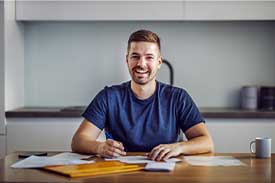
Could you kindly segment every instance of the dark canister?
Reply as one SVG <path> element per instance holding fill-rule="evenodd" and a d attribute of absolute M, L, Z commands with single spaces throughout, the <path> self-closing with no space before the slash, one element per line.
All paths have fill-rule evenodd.
<path fill-rule="evenodd" d="M 262 86 L 260 89 L 260 108 L 263 110 L 275 110 L 275 86 Z"/>

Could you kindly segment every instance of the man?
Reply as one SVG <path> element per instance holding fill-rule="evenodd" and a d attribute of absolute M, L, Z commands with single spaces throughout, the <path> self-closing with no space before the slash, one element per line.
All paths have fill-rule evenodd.
<path fill-rule="evenodd" d="M 195 154 L 209 152 L 213 152 L 213 143 L 209 133 L 204 124 L 204 120 L 198 110 L 191 98 L 185 90 L 167 85 L 160 82 L 156 81 L 156 75 L 162 64 L 162 58 L 160 50 L 160 38 L 154 33 L 147 30 L 140 30 L 132 33 L 128 41 L 128 45 L 126 61 L 132 80 L 117 86 L 106 87 L 96 96 L 83 114 L 84 120 L 75 134 L 72 141 L 72 150 L 76 152 L 85 153 L 96 153 L 104 157 L 111 157 L 124 156 L 128 152 L 132 151 L 147 152 L 150 159 L 158 161 L 167 159 L 182 154 Z M 107 139 L 104 143 L 96 141 L 100 133 L 105 128 Z M 188 141 L 177 142 L 180 129 L 184 132 Z"/>

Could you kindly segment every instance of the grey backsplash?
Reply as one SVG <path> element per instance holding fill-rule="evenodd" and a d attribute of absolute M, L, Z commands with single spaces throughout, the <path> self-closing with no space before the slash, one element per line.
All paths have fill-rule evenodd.
<path fill-rule="evenodd" d="M 88 105 L 97 92 L 105 86 L 124 82 L 130 79 L 125 62 L 128 35 L 135 30 L 145 28 L 156 32 L 161 36 L 163 57 L 170 61 L 174 68 L 175 74 L 174 84 L 186 89 L 200 107 L 235 107 L 239 106 L 239 91 L 242 85 L 275 85 L 275 22 L 154 22 L 113 22 L 107 21 L 105 22 L 33 22 L 25 24 L 25 105 L 53 106 Z M 164 82 L 169 82 L 169 75 L 167 67 L 163 65 L 157 79 Z"/>

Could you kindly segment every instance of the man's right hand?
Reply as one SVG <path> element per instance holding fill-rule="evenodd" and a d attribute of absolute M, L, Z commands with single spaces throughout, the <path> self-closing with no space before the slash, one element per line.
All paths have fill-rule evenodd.
<path fill-rule="evenodd" d="M 125 156 L 126 154 L 125 150 L 124 152 L 124 147 L 122 143 L 111 139 L 108 139 L 104 142 L 100 142 L 100 143 L 97 148 L 97 152 L 100 156 L 110 158 L 121 156 Z"/>

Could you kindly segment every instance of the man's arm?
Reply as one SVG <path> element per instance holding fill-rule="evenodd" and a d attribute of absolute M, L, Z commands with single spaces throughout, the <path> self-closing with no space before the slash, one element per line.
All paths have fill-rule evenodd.
<path fill-rule="evenodd" d="M 191 154 L 210 153 L 214 152 L 214 144 L 210 134 L 209 133 L 204 123 L 200 123 L 192 127 L 185 132 L 186 138 L 187 136 L 188 141 L 182 142 L 183 154 Z"/>
<path fill-rule="evenodd" d="M 74 135 L 72 141 L 71 145 L 72 151 L 80 153 L 94 154 L 92 153 L 98 154 L 104 157 L 115 157 L 119 156 L 126 155 L 126 153 L 123 146 L 120 142 L 113 140 L 109 139 L 104 142 L 100 142 L 96 141 L 96 140 L 101 132 L 101 130 L 96 126 L 92 123 L 85 119 L 83 121 Z"/>
<path fill-rule="evenodd" d="M 196 125 L 195 125 L 186 131 L 185 134 L 188 140 L 189 141 L 185 141 L 171 144 L 161 144 L 152 149 L 152 150 L 149 154 L 149 158 L 153 160 L 159 160 L 157 161 L 169 159 L 170 157 L 177 156 L 181 154 L 197 154 L 210 152 L 214 152 L 214 145 L 211 137 L 204 123 L 200 123 Z"/>

